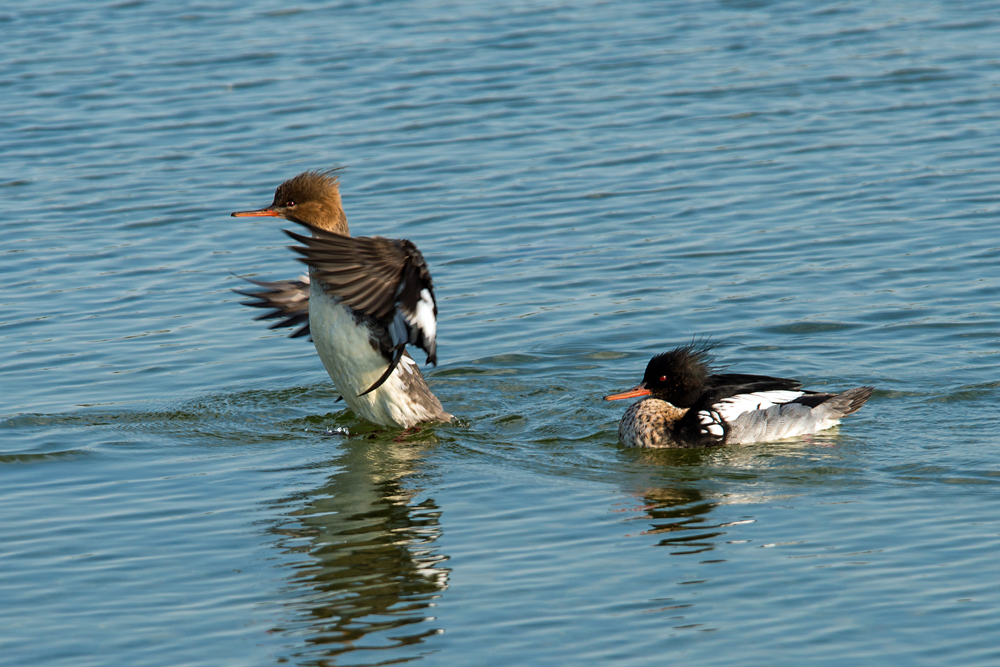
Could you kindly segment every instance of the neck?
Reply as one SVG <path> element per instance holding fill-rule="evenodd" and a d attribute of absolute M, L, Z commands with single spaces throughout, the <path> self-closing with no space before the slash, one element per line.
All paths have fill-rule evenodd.
<path fill-rule="evenodd" d="M 329 232 L 344 236 L 350 236 L 350 233 L 346 216 L 341 208 L 337 216 L 328 218 L 312 224 L 317 227 Z"/>
<path fill-rule="evenodd" d="M 342 206 L 339 192 L 336 192 L 334 196 L 325 201 L 320 215 L 317 220 L 310 223 L 323 230 L 344 236 L 350 236 L 347 218 Z"/>

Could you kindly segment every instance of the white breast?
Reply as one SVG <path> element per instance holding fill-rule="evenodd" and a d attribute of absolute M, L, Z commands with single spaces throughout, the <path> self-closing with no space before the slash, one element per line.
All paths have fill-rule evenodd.
<path fill-rule="evenodd" d="M 310 331 L 320 358 L 343 398 L 355 413 L 366 420 L 381 425 L 407 428 L 423 421 L 433 420 L 437 416 L 432 405 L 424 405 L 408 393 L 404 375 L 411 385 L 419 372 L 414 361 L 405 355 L 392 374 L 381 387 L 363 396 L 357 396 L 375 382 L 387 368 L 388 362 L 373 344 L 367 327 L 358 324 L 349 310 L 339 300 L 325 293 L 319 281 L 313 280 L 310 291 Z"/>

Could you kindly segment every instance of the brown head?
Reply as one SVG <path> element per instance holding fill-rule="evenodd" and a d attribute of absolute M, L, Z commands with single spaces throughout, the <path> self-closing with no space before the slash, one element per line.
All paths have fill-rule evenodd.
<path fill-rule="evenodd" d="M 231 213 L 232 217 L 279 217 L 298 223 L 306 223 L 334 233 L 349 236 L 347 219 L 342 207 L 339 191 L 339 182 L 335 170 L 322 172 L 316 171 L 306 171 L 282 183 L 276 190 L 273 202 L 270 206 L 257 210 Z"/>

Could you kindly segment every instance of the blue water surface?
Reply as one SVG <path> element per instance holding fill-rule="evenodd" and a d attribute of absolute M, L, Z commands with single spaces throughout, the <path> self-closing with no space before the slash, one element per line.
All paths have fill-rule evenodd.
<path fill-rule="evenodd" d="M 427 665 L 845 665 L 995 665 L 1000 663 L 1000 240 L 1000 17 L 993 2 L 723 1 L 706 2 L 71 2 L 44 0 L 0 7 L 0 164 L 2 293 L 0 307 L 0 663 L 15 665 L 376 665 L 420 660 Z M 409 435 L 365 425 L 345 408 L 309 342 L 266 329 L 230 290 L 247 277 L 282 279 L 300 274 L 278 220 L 227 215 L 269 203 L 276 184 L 304 170 L 339 166 L 352 233 L 410 238 L 432 267 L 439 308 L 439 366 L 426 368 L 430 384 L 457 421 Z M 600 397 L 636 384 L 650 355 L 704 335 L 717 341 L 719 362 L 744 372 L 796 377 L 815 390 L 876 385 L 870 404 L 832 431 L 778 443 L 700 451 L 635 451 L 617 447 L 617 423 L 626 406 Z"/>

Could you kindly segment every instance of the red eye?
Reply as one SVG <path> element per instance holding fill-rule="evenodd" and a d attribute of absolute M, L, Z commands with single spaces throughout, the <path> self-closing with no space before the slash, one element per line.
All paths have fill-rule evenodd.
<path fill-rule="evenodd" d="M 286 202 L 286 208 L 292 208 L 296 205 L 294 201 L 288 200 L 290 201 Z"/>
<path fill-rule="evenodd" d="M 666 377 L 665 375 L 664 375 L 659 378 L 660 383 L 661 382 L 665 382 L 667 378 Z"/>

